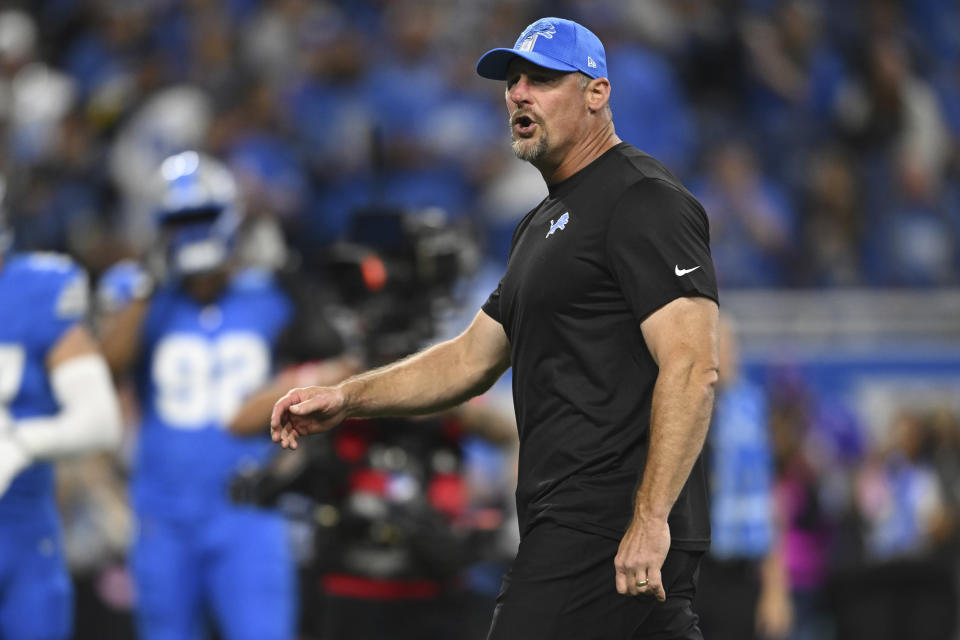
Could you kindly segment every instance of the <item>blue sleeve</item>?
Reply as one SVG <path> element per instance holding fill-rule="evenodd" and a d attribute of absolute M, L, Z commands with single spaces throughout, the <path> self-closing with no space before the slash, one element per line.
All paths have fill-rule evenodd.
<path fill-rule="evenodd" d="M 131 260 L 122 260 L 109 268 L 99 279 L 97 290 L 97 302 L 102 310 L 109 313 L 121 310 L 133 301 L 143 299 L 151 294 L 153 287 L 153 279 L 138 262 Z"/>
<path fill-rule="evenodd" d="M 24 285 L 34 292 L 32 305 L 36 312 L 35 330 L 42 341 L 49 348 L 54 346 L 66 332 L 77 324 L 85 320 L 89 310 L 89 282 L 86 272 L 69 258 L 63 256 L 39 254 L 29 258 Z"/>

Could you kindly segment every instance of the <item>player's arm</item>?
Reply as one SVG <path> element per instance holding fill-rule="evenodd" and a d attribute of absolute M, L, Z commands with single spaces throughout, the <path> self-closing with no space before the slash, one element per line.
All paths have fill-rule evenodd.
<path fill-rule="evenodd" d="M 102 351 L 111 372 L 117 377 L 128 371 L 139 355 L 141 332 L 142 326 L 146 316 L 153 287 L 153 279 L 141 266 L 132 261 L 121 261 L 105 272 L 100 280 L 98 288 L 98 300 L 102 309 L 105 313 L 100 325 L 99 336 L 102 346 Z"/>
<path fill-rule="evenodd" d="M 25 468 L 37 461 L 50 460 L 112 447 L 118 443 L 121 433 L 120 409 L 109 371 L 94 339 L 83 325 L 78 323 L 66 331 L 50 350 L 47 357 L 48 377 L 53 394 L 59 405 L 59 411 L 53 415 L 15 420 L 5 425 L 0 438 L 0 496 L 4 493 L 14 478 Z"/>
<path fill-rule="evenodd" d="M 61 409 L 55 415 L 20 420 L 15 423 L 15 438 L 33 460 L 47 460 L 116 446 L 121 436 L 121 420 L 118 400 L 107 365 L 94 338 L 84 326 L 78 323 L 66 332 L 50 350 L 47 357 L 48 376 L 53 393 Z"/>
<path fill-rule="evenodd" d="M 273 439 L 285 447 L 296 448 L 298 436 L 330 429 L 349 417 L 404 416 L 432 413 L 450 408 L 489 389 L 510 365 L 509 342 L 500 323 L 480 310 L 466 330 L 458 336 L 395 363 L 350 378 L 335 387 L 312 387 L 293 389 L 275 404 L 271 418 L 271 432 Z"/>
<path fill-rule="evenodd" d="M 290 367 L 281 372 L 265 387 L 252 394 L 237 411 L 229 423 L 229 430 L 236 435 L 251 435 L 263 432 L 268 428 L 274 404 L 292 388 L 306 386 L 323 386 L 336 384 L 359 371 L 358 363 L 354 358 L 342 357 L 317 363 L 307 363 Z"/>
<path fill-rule="evenodd" d="M 99 338 L 102 344 L 103 354 L 111 372 L 117 377 L 129 371 L 139 354 L 140 332 L 147 310 L 147 301 L 135 301 L 121 310 L 104 316 L 99 333 Z"/>
<path fill-rule="evenodd" d="M 633 519 L 622 541 L 615 562 L 617 573 L 617 588 L 620 593 L 649 593 L 662 600 L 666 597 L 659 572 L 671 544 L 667 518 L 702 448 L 709 424 L 718 372 L 718 307 L 714 301 L 704 297 L 682 297 L 674 300 L 648 316 L 641 324 L 642 335 L 659 370 L 652 397 L 649 453 L 640 487 L 636 496 Z M 647 580 L 647 586 L 638 588 L 636 582 Z"/>

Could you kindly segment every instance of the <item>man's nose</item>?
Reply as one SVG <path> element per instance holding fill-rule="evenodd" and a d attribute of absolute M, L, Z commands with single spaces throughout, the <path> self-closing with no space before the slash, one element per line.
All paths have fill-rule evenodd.
<path fill-rule="evenodd" d="M 508 98 L 513 103 L 519 106 L 529 102 L 529 83 L 527 77 L 522 74 L 516 81 L 507 91 Z"/>

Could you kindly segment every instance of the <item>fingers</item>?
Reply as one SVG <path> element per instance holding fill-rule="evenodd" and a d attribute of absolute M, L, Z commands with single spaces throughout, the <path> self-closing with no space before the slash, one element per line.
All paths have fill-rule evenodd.
<path fill-rule="evenodd" d="M 635 595 L 630 593 L 630 586 L 628 577 L 626 571 L 622 571 L 619 567 L 616 570 L 616 588 L 618 593 L 622 595 Z"/>
<path fill-rule="evenodd" d="M 273 440 L 277 442 L 284 448 L 294 450 L 298 448 L 298 440 L 299 436 L 306 435 L 308 431 L 288 424 L 275 431 L 272 432 Z"/>
<path fill-rule="evenodd" d="M 281 424 L 284 415 L 290 406 L 300 401 L 298 389 L 292 389 L 283 396 L 274 404 L 271 415 L 270 427 L 272 435 L 277 430 L 281 428 Z M 278 437 L 274 437 L 274 441 L 278 441 Z"/>
<path fill-rule="evenodd" d="M 617 593 L 624 595 L 637 596 L 645 593 L 649 583 L 647 576 L 648 572 L 645 568 L 639 567 L 634 567 L 619 555 L 615 558 L 616 580 Z"/>
<path fill-rule="evenodd" d="M 662 581 L 661 571 L 653 566 L 634 568 L 630 567 L 618 557 L 615 561 L 616 575 L 616 589 L 619 594 L 635 596 L 642 595 L 653 596 L 659 601 L 665 601 L 666 596 Z"/>
<path fill-rule="evenodd" d="M 288 449 L 296 449 L 299 437 L 331 429 L 344 419 L 343 396 L 338 390 L 324 387 L 306 387 L 291 390 L 275 403 L 271 415 L 271 436 L 273 441 Z"/>
<path fill-rule="evenodd" d="M 639 589 L 640 593 L 647 595 L 651 595 L 661 602 L 665 601 L 666 597 L 665 590 L 662 583 L 662 576 L 660 570 L 651 568 L 646 574 L 647 585 Z"/>
<path fill-rule="evenodd" d="M 300 416 L 304 416 L 316 412 L 324 412 L 329 408 L 330 400 L 328 396 L 322 394 L 318 394 L 308 398 L 303 399 L 299 402 L 290 405 L 288 410 L 293 414 Z"/>
<path fill-rule="evenodd" d="M 309 388 L 296 388 L 289 391 L 274 404 L 271 415 L 270 429 L 273 440 L 278 443 L 281 439 L 279 433 L 285 429 L 289 430 L 297 425 L 294 419 L 297 416 L 305 415 L 314 409 L 306 408 L 311 404 L 308 398 Z M 301 435 L 305 433 L 298 427 Z M 300 406 L 300 410 L 293 409 Z"/>
<path fill-rule="evenodd" d="M 289 429 L 291 430 L 285 430 L 281 438 L 281 446 L 284 448 L 294 450 L 298 448 L 298 443 L 297 439 L 298 435 L 295 430 Z"/>
<path fill-rule="evenodd" d="M 284 448 L 297 449 L 297 437 L 304 434 L 295 425 L 291 419 L 290 408 L 301 402 L 302 398 L 301 389 L 292 389 L 275 403 L 271 413 L 270 432 L 273 441 L 280 444 Z"/>

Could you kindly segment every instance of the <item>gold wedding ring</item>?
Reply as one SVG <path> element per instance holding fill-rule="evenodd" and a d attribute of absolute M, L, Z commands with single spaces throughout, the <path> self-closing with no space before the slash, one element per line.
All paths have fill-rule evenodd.
<path fill-rule="evenodd" d="M 640 588 L 645 587 L 648 585 L 648 580 L 644 579 L 646 580 L 639 581 L 636 583 L 636 587 Z"/>

